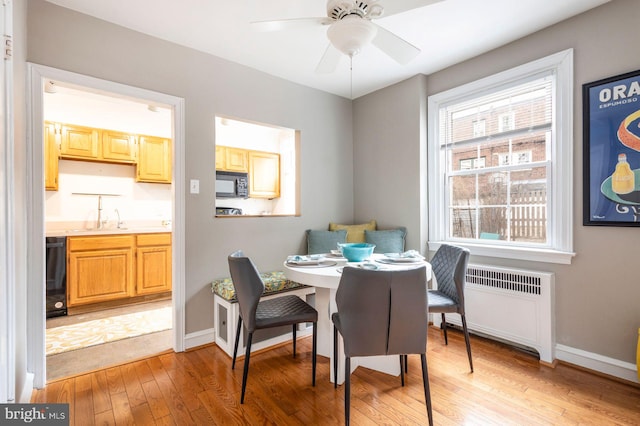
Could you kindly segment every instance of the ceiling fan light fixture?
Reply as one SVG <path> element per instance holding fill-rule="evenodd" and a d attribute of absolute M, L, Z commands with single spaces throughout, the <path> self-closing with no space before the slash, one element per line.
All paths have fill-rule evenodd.
<path fill-rule="evenodd" d="M 376 26 L 368 20 L 355 15 L 349 15 L 331 25 L 327 31 L 327 36 L 334 47 L 346 55 L 353 56 L 360 52 L 361 49 L 372 41 L 376 34 L 377 30 Z"/>

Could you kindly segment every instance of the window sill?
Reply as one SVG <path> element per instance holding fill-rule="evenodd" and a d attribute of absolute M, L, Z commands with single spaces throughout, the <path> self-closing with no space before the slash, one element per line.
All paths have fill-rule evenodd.
<path fill-rule="evenodd" d="M 443 244 L 449 243 L 455 245 L 467 248 L 470 250 L 471 255 L 491 257 L 538 262 L 561 264 L 571 264 L 572 259 L 575 255 L 575 252 L 566 252 L 549 249 L 541 249 L 518 247 L 506 247 L 501 245 L 479 244 L 457 242 L 435 241 L 430 241 L 428 244 L 429 250 L 435 251 Z"/>

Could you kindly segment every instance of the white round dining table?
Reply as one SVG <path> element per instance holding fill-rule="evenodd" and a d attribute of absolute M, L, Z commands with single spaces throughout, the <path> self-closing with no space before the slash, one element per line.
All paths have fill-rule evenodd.
<path fill-rule="evenodd" d="M 400 270 L 426 266 L 427 282 L 431 279 L 431 265 L 425 261 L 403 261 L 391 262 L 382 254 L 374 254 L 366 262 L 347 262 L 345 258 L 328 255 L 320 260 L 318 264 L 292 264 L 285 260 L 284 265 L 284 273 L 287 279 L 303 284 L 315 287 L 315 307 L 318 312 L 317 343 L 317 354 L 331 359 L 330 366 L 331 370 L 330 381 L 334 381 L 333 364 L 333 327 L 330 315 L 337 311 L 335 296 L 340 282 L 342 269 L 348 267 L 379 268 L 379 270 Z M 372 357 L 353 357 L 351 363 L 352 371 L 361 366 L 396 376 L 400 374 L 399 360 L 397 356 L 374 356 Z M 338 383 L 342 384 L 344 380 L 344 354 L 341 337 L 340 337 L 338 352 Z"/>

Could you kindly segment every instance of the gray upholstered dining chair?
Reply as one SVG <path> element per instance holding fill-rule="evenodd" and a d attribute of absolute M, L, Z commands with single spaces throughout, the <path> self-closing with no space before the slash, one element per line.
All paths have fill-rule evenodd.
<path fill-rule="evenodd" d="M 408 354 L 420 354 L 421 358 L 425 399 L 429 423 L 433 425 L 426 356 L 427 330 L 427 313 L 424 308 L 427 296 L 426 277 L 426 268 L 422 267 L 407 270 L 383 271 L 368 270 L 351 267 L 344 267 L 336 296 L 337 311 L 332 316 L 334 327 L 334 384 L 337 384 L 337 359 L 338 333 L 343 337 L 345 358 L 345 423 L 349 425 L 350 413 L 350 393 L 351 357 L 387 355 L 399 355 L 402 383 L 404 387 L 404 372 L 403 365 Z"/>
<path fill-rule="evenodd" d="M 462 324 L 470 368 L 473 373 L 473 366 L 469 334 L 465 314 L 465 300 L 464 296 L 467 268 L 469 257 L 469 249 L 452 245 L 442 244 L 430 262 L 432 266 L 432 271 L 437 283 L 437 290 L 428 290 L 428 312 L 441 314 L 441 326 L 444 332 L 445 344 L 448 344 L 446 313 L 456 313 L 460 315 Z"/>
<path fill-rule="evenodd" d="M 237 251 L 228 256 L 230 273 L 239 305 L 240 312 L 235 341 L 232 369 L 235 368 L 236 357 L 243 321 L 247 332 L 247 337 L 241 395 L 241 405 L 244 401 L 249 366 L 252 338 L 255 330 L 277 327 L 291 324 L 293 333 L 293 356 L 296 357 L 296 334 L 297 324 L 304 323 L 313 323 L 312 364 L 312 385 L 315 386 L 317 341 L 317 328 L 318 314 L 315 309 L 297 296 L 293 295 L 288 295 L 261 301 L 260 299 L 264 291 L 264 284 L 254 263 L 241 251 Z"/>

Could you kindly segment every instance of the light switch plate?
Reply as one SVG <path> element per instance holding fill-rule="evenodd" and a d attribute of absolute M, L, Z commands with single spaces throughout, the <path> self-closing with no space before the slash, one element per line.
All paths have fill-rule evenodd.
<path fill-rule="evenodd" d="M 199 192 L 199 180 L 195 179 L 191 179 L 190 182 L 190 193 L 193 194 L 198 194 Z"/>

